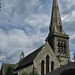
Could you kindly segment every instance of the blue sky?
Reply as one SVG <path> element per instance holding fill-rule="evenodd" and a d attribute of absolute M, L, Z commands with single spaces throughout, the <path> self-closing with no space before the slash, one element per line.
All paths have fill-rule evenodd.
<path fill-rule="evenodd" d="M 25 54 L 25 57 L 27 55 L 41 46 L 45 43 L 45 40 L 48 35 L 49 31 L 49 26 L 51 17 L 52 5 L 53 0 L 2 0 L 1 3 L 0 21 L 0 66 L 2 62 L 9 63 L 15 63 L 19 61 L 20 55 L 20 54 L 23 50 Z M 65 32 L 69 35 L 70 39 L 70 51 L 71 57 L 73 57 L 73 53 L 75 49 L 75 19 L 75 0 L 58 0 L 59 7 L 61 15 L 63 25 Z"/>

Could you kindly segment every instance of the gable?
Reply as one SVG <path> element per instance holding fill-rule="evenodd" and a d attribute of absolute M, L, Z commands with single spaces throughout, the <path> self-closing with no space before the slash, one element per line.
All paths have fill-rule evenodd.
<path fill-rule="evenodd" d="M 51 60 L 55 60 L 59 62 L 56 57 L 56 56 L 53 51 L 48 42 L 46 42 L 46 43 L 43 47 L 41 51 L 39 52 L 34 60 L 39 58 L 40 56 L 40 59 L 44 60 L 44 56 L 45 58 L 48 54 L 50 56 Z"/>
<path fill-rule="evenodd" d="M 39 74 L 40 75 L 42 74 L 40 74 L 41 72 L 41 63 L 43 59 L 45 68 L 44 71 L 46 75 L 46 58 L 48 54 L 49 58 L 49 69 L 50 67 L 49 72 L 51 72 L 51 67 L 50 69 L 52 60 L 54 63 L 54 69 L 58 68 L 59 66 L 60 68 L 60 64 L 55 55 L 53 51 L 48 42 L 46 42 L 46 43 L 43 47 L 41 51 L 37 54 L 36 59 L 35 57 L 33 64 L 34 62 L 34 66 Z"/>

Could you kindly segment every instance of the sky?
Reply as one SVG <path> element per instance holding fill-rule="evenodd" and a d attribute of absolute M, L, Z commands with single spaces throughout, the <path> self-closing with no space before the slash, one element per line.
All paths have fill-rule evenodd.
<path fill-rule="evenodd" d="M 53 0 L 0 0 L 1 4 L 0 19 L 0 68 L 3 61 L 5 63 L 11 63 L 9 64 L 13 63 L 13 64 L 17 63 L 20 59 L 20 55 L 23 50 L 24 53 L 26 57 L 27 55 L 35 50 L 45 44 L 45 40 L 48 35 L 49 31 L 49 27 L 51 19 L 52 6 Z M 69 41 L 70 47 L 70 52 L 72 62 L 73 60 L 73 56 L 75 49 L 75 19 L 75 0 L 57 0 L 58 2 L 59 7 L 61 16 L 62 22 L 65 32 L 69 35 L 70 39 Z"/>

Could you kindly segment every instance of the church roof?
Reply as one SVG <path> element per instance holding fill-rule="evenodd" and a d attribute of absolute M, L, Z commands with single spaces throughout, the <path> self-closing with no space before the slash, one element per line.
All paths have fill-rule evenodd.
<path fill-rule="evenodd" d="M 45 75 L 73 75 L 71 74 L 75 75 L 75 63 L 71 62 L 72 63 L 69 63 L 53 71 Z"/>
<path fill-rule="evenodd" d="M 15 69 L 15 71 L 26 67 L 34 63 L 33 62 L 34 59 L 41 50 L 43 46 L 39 48 L 27 56 L 22 59 Z"/>

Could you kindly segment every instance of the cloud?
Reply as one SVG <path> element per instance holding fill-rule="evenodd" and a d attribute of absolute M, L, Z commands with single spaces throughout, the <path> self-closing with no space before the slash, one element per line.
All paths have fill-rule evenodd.
<path fill-rule="evenodd" d="M 25 23 L 26 23 L 31 26 L 39 28 L 41 26 L 42 27 L 46 27 L 44 26 L 48 27 L 49 25 L 50 20 L 49 22 L 50 18 L 48 15 L 44 14 L 33 14 L 35 15 L 30 15 L 29 17 L 25 19 Z M 38 29 L 37 28 L 37 30 L 38 30 Z"/>
<path fill-rule="evenodd" d="M 8 29 L 17 27 L 17 28 L 26 25 L 24 23 L 24 19 L 30 15 L 31 13 L 32 15 L 35 9 L 38 5 L 39 4 L 39 0 L 2 0 L 2 9 L 1 7 L 2 11 L 0 13 L 1 14 L 0 17 L 1 17 L 0 20 L 0 28 L 5 29 L 7 29 L 8 31 Z"/>
<path fill-rule="evenodd" d="M 70 39 L 71 43 L 75 45 L 75 34 L 71 36 Z"/>
<path fill-rule="evenodd" d="M 62 19 L 63 22 L 69 22 L 67 23 L 75 22 L 75 18 L 74 20 L 75 16 L 75 10 L 72 10 L 74 11 L 70 11 L 72 12 L 68 14 L 63 16 Z"/>
<path fill-rule="evenodd" d="M 37 0 L 2 0 L 2 9 L 1 7 L 2 11 L 0 13 L 1 14 L 0 17 L 0 62 L 13 63 L 15 63 L 19 61 L 19 56 L 23 48 L 24 50 L 25 56 L 41 46 L 45 43 L 45 40 L 46 36 L 44 36 L 49 34 L 47 33 L 48 31 L 49 20 L 50 16 L 49 18 L 48 14 L 44 13 L 43 14 L 44 8 L 46 11 L 45 7 L 49 8 L 46 6 L 48 3 L 47 1 L 45 6 L 45 4 L 39 2 L 41 1 Z"/>
<path fill-rule="evenodd" d="M 44 38 L 39 38 L 42 37 L 42 34 L 40 33 L 36 34 L 36 36 L 34 35 L 30 36 L 29 34 L 29 36 L 25 34 L 25 32 L 23 30 L 19 29 L 13 29 L 8 32 L 9 33 L 4 33 L 3 30 L 0 29 L 0 34 L 1 32 L 0 37 L 0 54 L 1 58 L 0 56 L 0 61 L 10 63 L 15 63 L 19 61 L 19 56 L 23 48 L 25 50 L 23 50 L 25 54 L 26 55 L 33 51 L 44 44 L 44 40 L 45 36 Z M 37 41 L 34 40 L 35 38 L 36 40 Z M 37 35 L 39 34 L 39 36 Z"/>
<path fill-rule="evenodd" d="M 63 0 L 63 2 L 66 2 L 66 8 L 69 9 L 70 9 L 75 6 L 75 0 Z"/>
<path fill-rule="evenodd" d="M 1 56 L 2 56 L 0 61 L 8 63 L 15 63 L 19 61 L 19 56 L 23 48 L 25 50 L 23 50 L 25 54 L 26 55 L 30 53 L 41 46 L 45 43 L 45 39 L 48 34 L 48 30 L 49 20 L 50 17 L 48 15 L 44 14 L 37 14 L 37 15 L 35 14 L 33 15 L 31 15 L 24 20 L 25 24 L 26 24 L 24 28 L 23 29 L 23 30 L 19 28 L 18 30 L 18 28 L 14 28 L 10 30 L 6 31 L 7 30 L 0 29 L 0 50 Z M 36 33 L 36 37 L 35 35 Z M 4 59 L 3 57 L 4 55 Z M 35 39 L 37 40 L 34 40 Z"/>
<path fill-rule="evenodd" d="M 71 61 L 74 62 L 74 54 L 75 53 L 71 52 L 70 51 Z"/>
<path fill-rule="evenodd" d="M 0 63 L 2 60 L 2 62 L 11 63 L 15 63 L 19 61 L 19 56 L 22 50 L 23 48 L 24 50 L 25 56 L 41 46 L 46 42 L 44 41 L 47 36 L 49 31 L 50 17 L 52 6 L 52 1 L 54 0 L 45 0 L 47 1 L 43 0 L 2 0 L 2 9 L 1 7 L 2 11 L 0 13 Z M 75 15 L 74 12 L 75 14 L 74 8 L 73 8 L 75 4 L 74 3 L 75 1 L 73 0 L 58 0 L 59 6 L 61 11 L 63 23 L 64 28 L 69 34 L 69 35 L 71 34 L 70 47 L 72 52 L 73 52 L 74 46 L 74 42 L 72 41 L 75 41 L 74 36 L 75 38 L 74 34 L 75 28 L 74 24 L 75 20 L 74 19 Z M 73 44 L 73 48 L 71 48 L 72 46 Z M 69 2 L 71 1 L 72 3 Z M 64 7 L 63 5 L 64 3 Z M 1 66 L 1 63 L 0 64 Z"/>

